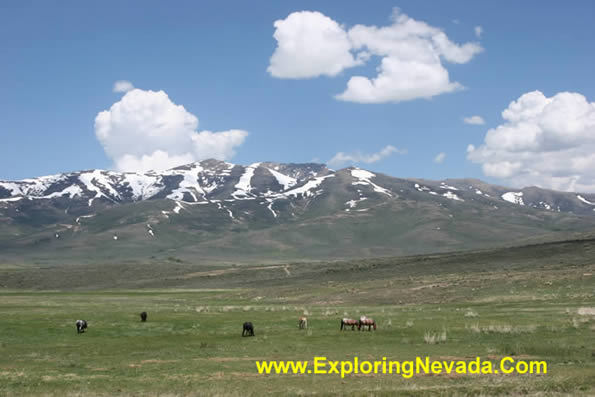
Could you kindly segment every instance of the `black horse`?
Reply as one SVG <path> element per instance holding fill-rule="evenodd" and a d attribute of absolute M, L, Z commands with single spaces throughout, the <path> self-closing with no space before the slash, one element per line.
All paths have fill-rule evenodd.
<path fill-rule="evenodd" d="M 147 318 L 147 314 L 146 312 L 142 312 L 141 314 L 140 312 L 141 322 L 146 322 Z"/>
<path fill-rule="evenodd" d="M 75 324 L 76 324 L 77 333 L 84 333 L 87 328 L 87 322 L 84 320 L 77 320 Z"/>
<path fill-rule="evenodd" d="M 245 322 L 243 325 L 243 329 L 242 336 L 254 336 L 254 328 L 252 323 L 250 322 Z"/>

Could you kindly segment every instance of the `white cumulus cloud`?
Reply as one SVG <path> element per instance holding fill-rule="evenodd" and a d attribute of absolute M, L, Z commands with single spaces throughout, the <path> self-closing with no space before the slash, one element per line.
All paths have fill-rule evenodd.
<path fill-rule="evenodd" d="M 347 30 L 337 22 L 318 12 L 304 11 L 290 14 L 286 19 L 274 22 L 276 29 L 274 35 L 278 45 L 272 57 L 268 70 L 274 77 L 287 78 L 305 78 L 323 75 L 334 76 L 347 68 L 365 63 L 374 56 L 381 57 L 377 77 L 351 76 L 344 91 L 334 97 L 341 100 L 363 103 L 377 103 L 396 102 L 431 97 L 463 88 L 460 83 L 451 81 L 443 62 L 466 63 L 484 49 L 477 43 L 471 42 L 460 45 L 452 42 L 442 30 L 411 18 L 395 9 L 393 13 L 391 25 L 382 27 L 362 25 L 356 25 Z"/>
<path fill-rule="evenodd" d="M 328 165 L 336 167 L 346 164 L 360 163 L 364 163 L 368 164 L 377 162 L 395 153 L 400 154 L 406 153 L 406 151 L 398 149 L 391 145 L 387 145 L 379 151 L 375 153 L 368 154 L 358 151 L 351 153 L 337 152 L 327 163 Z"/>
<path fill-rule="evenodd" d="M 477 115 L 473 115 L 475 116 L 465 117 L 463 118 L 463 122 L 467 124 L 476 125 L 481 125 L 485 124 L 485 121 L 481 116 Z"/>
<path fill-rule="evenodd" d="M 107 154 L 111 158 L 116 169 L 124 171 L 137 171 L 160 170 L 195 161 L 211 158 L 226 160 L 234 156 L 235 148 L 243 143 L 248 133 L 242 130 L 231 130 L 219 132 L 198 131 L 198 118 L 186 110 L 183 106 L 174 104 L 165 92 L 136 89 L 132 89 L 108 109 L 97 114 L 95 121 L 95 134 Z"/>
<path fill-rule="evenodd" d="M 437 154 L 434 159 L 434 162 L 438 164 L 442 163 L 445 159 L 446 158 L 446 154 L 443 152 L 441 152 Z"/>
<path fill-rule="evenodd" d="M 346 31 L 335 21 L 319 12 L 305 11 L 291 13 L 287 18 L 274 22 L 275 31 L 273 36 L 277 41 L 277 46 L 270 60 L 268 71 L 272 76 L 282 78 L 308 78 L 322 75 L 335 76 L 344 69 L 359 64 L 351 52 L 351 45 Z"/>
<path fill-rule="evenodd" d="M 487 175 L 502 179 L 514 186 L 526 186 L 531 185 L 559 190 L 591 192 L 595 191 L 595 102 L 589 102 L 583 94 L 567 92 L 558 93 L 551 97 L 547 97 L 539 91 L 534 91 L 525 94 L 512 103 L 501 113 L 505 123 L 487 131 L 483 144 L 478 147 L 470 144 L 467 150 L 469 160 L 482 165 L 483 172 Z"/>
<path fill-rule="evenodd" d="M 113 88 L 113 92 L 121 93 L 130 91 L 134 88 L 133 84 L 129 81 L 125 80 L 120 80 L 115 82 Z"/>

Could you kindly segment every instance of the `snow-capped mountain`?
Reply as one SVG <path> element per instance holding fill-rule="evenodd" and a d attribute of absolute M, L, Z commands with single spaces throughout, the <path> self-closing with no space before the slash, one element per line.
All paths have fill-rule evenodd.
<path fill-rule="evenodd" d="M 259 198 L 285 198 L 301 195 L 309 196 L 315 194 L 316 188 L 325 178 L 333 176 L 330 170 L 319 164 L 291 164 L 259 163 L 243 166 L 215 160 L 208 160 L 198 163 L 193 163 L 160 172 L 135 173 L 129 172 L 122 173 L 102 170 L 93 170 L 54 175 L 18 181 L 0 181 L 0 202 L 14 202 L 25 199 L 34 200 L 69 199 L 75 201 L 85 201 L 89 207 L 100 202 L 107 204 L 116 204 L 155 199 L 166 199 L 191 203 L 202 203 L 220 200 L 243 200 Z"/>
<path fill-rule="evenodd" d="M 352 167 L 335 171 L 321 164 L 288 164 L 265 162 L 243 166 L 215 160 L 207 160 L 159 172 L 136 173 L 93 170 L 68 173 L 18 181 L 0 181 L 0 252 L 15 252 L 17 259 L 24 250 L 55 249 L 59 247 L 86 255 L 95 255 L 104 248 L 113 253 L 116 246 L 126 250 L 117 254 L 124 256 L 141 246 L 143 254 L 153 252 L 200 252 L 204 254 L 265 255 L 331 257 L 384 255 L 472 248 L 505 243 L 548 233 L 592 230 L 595 225 L 595 195 L 559 192 L 537 188 L 511 189 L 471 179 L 452 179 L 441 181 L 396 178 Z"/>
<path fill-rule="evenodd" d="M 113 205 L 146 200 L 166 199 L 189 204 L 205 204 L 223 201 L 232 202 L 238 200 L 258 200 L 270 203 L 280 200 L 314 197 L 325 191 L 321 186 L 330 178 L 337 177 L 337 172 L 321 164 L 284 164 L 265 162 L 244 166 L 216 160 L 207 160 L 174 168 L 166 171 L 141 173 L 98 170 L 81 171 L 16 181 L 0 181 L 0 203 L 16 203 L 21 200 L 66 200 L 86 203 L 89 207 L 100 204 Z M 451 200 L 463 202 L 467 199 L 485 198 L 495 203 L 509 203 L 553 211 L 595 215 L 595 195 L 556 192 L 537 188 L 512 189 L 491 185 L 475 180 L 424 181 L 392 178 L 386 188 L 374 182 L 376 175 L 371 172 L 355 168 L 349 168 L 338 172 L 349 174 L 351 185 L 366 189 L 392 198 L 404 192 L 403 188 Z M 363 200 L 361 196 L 350 204 Z M 391 190 L 397 182 L 399 189 Z"/>

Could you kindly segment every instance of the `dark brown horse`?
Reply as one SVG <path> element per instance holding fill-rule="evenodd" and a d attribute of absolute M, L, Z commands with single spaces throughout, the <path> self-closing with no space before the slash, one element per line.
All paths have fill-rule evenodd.
<path fill-rule="evenodd" d="M 361 316 L 359 321 L 358 324 L 358 330 L 361 331 L 362 327 L 368 326 L 368 331 L 371 331 L 372 326 L 375 331 L 376 329 L 376 323 L 374 319 L 365 316 Z"/>
<path fill-rule="evenodd" d="M 254 328 L 252 323 L 250 322 L 245 322 L 243 325 L 243 329 L 242 336 L 254 336 Z"/>
<path fill-rule="evenodd" d="M 351 326 L 352 330 L 353 331 L 358 324 L 358 323 L 356 320 L 348 318 L 342 318 L 341 323 L 341 330 L 347 329 L 347 327 Z"/>
<path fill-rule="evenodd" d="M 143 313 L 140 313 L 141 320 L 142 322 L 146 322 L 147 318 L 147 313 L 145 312 L 141 312 Z"/>

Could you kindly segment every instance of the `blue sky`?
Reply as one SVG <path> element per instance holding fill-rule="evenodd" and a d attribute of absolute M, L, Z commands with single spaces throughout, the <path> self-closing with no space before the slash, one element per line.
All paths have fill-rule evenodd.
<path fill-rule="evenodd" d="M 512 130 L 500 114 L 523 95 L 538 90 L 549 103 L 559 93 L 568 92 L 586 97 L 587 107 L 595 100 L 595 54 L 593 50 L 595 4 L 591 1 L 555 2 L 531 1 L 459 2 L 377 1 L 372 3 L 343 1 L 261 2 L 144 2 L 5 1 L 0 4 L 0 45 L 2 56 L 0 79 L 0 179 L 16 179 L 82 169 L 115 167 L 95 132 L 95 118 L 125 95 L 111 91 L 115 81 L 125 79 L 141 90 L 165 91 L 170 100 L 198 118 L 198 130 L 221 131 L 240 129 L 249 132 L 230 160 L 243 165 L 257 161 L 308 162 L 315 159 L 325 163 L 339 152 L 373 154 L 390 145 L 407 153 L 393 153 L 376 162 L 356 164 L 360 167 L 400 177 L 420 177 L 424 178 L 473 177 L 504 184 L 535 184 L 567 190 L 591 190 L 591 174 L 580 167 L 548 169 L 544 166 L 533 169 L 530 163 L 562 163 L 577 156 L 573 151 L 560 156 L 560 149 L 532 149 L 525 162 L 510 161 L 510 148 L 494 154 L 494 143 L 483 145 L 487 130 L 500 126 Z M 451 80 L 466 88 L 425 98 L 383 103 L 363 103 L 335 99 L 355 74 L 375 78 L 382 56 L 372 56 L 365 64 L 346 68 L 333 77 L 326 75 L 308 78 L 277 78 L 266 70 L 278 44 L 273 23 L 301 10 L 318 11 L 348 30 L 355 25 L 390 26 L 394 6 L 413 19 L 443 31 L 454 44 L 476 42 L 484 49 L 465 63 L 442 62 Z M 580 119 L 582 140 L 573 142 L 573 150 L 590 146 L 595 135 L 590 115 L 561 120 L 558 132 Z M 485 125 L 468 125 L 462 118 L 479 114 L 485 121 Z M 467 151 L 469 143 L 480 149 L 471 157 Z M 433 161 L 438 153 L 446 153 L 441 164 Z M 473 28 L 482 26 L 482 36 L 477 37 Z M 552 142 L 545 126 L 546 142 Z M 592 159 L 583 152 L 587 164 Z"/>

